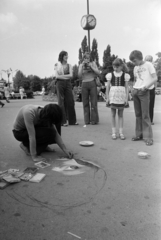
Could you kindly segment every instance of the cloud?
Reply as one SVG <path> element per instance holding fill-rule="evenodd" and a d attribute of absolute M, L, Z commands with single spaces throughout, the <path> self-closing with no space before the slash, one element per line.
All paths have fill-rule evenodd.
<path fill-rule="evenodd" d="M 123 29 L 125 36 L 130 36 L 127 38 L 132 40 L 130 42 L 132 46 L 139 46 L 141 42 L 146 41 L 144 40 L 148 39 L 148 35 L 150 34 L 150 30 L 146 28 L 146 29 L 137 28 L 133 28 L 129 26 L 124 26 Z"/>
<path fill-rule="evenodd" d="M 25 7 L 29 7 L 31 9 L 38 10 L 42 10 L 44 5 L 44 4 L 51 3 L 55 1 L 59 1 L 57 0 L 15 0 L 16 3 L 20 5 Z"/>
<path fill-rule="evenodd" d="M 0 32 L 1 36 L 0 41 L 3 41 L 14 37 L 19 34 L 23 34 L 30 29 L 23 24 L 19 22 L 17 16 L 10 12 L 7 13 L 6 14 L 2 13 L 0 15 Z"/>
<path fill-rule="evenodd" d="M 0 31 L 3 32 L 7 32 L 9 28 L 10 28 L 17 24 L 18 20 L 16 16 L 12 13 L 2 14 L 4 13 L 0 14 Z"/>

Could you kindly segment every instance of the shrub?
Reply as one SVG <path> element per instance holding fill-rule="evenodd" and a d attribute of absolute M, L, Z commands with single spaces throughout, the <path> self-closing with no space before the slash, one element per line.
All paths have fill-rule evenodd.
<path fill-rule="evenodd" d="M 33 93 L 33 91 L 29 90 L 25 90 L 25 92 L 27 96 L 27 98 L 32 99 L 30 98 L 34 98 Z"/>

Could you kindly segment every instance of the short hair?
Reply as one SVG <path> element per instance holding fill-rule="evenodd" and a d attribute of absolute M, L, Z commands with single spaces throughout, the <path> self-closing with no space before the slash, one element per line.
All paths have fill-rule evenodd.
<path fill-rule="evenodd" d="M 153 61 L 153 57 L 151 55 L 147 55 L 145 58 L 145 62 L 146 61 L 152 62 Z"/>
<path fill-rule="evenodd" d="M 53 103 L 49 104 L 45 105 L 45 106 L 40 112 L 40 121 L 47 120 L 52 124 L 58 124 L 62 122 L 63 116 L 61 108 L 56 104 L 51 104 Z"/>
<path fill-rule="evenodd" d="M 132 62 L 134 59 L 143 60 L 143 55 L 141 51 L 135 50 L 131 52 L 129 58 Z"/>
<path fill-rule="evenodd" d="M 66 51 L 62 51 L 59 53 L 58 62 L 59 60 L 62 64 L 63 60 L 64 56 L 66 56 L 68 53 Z"/>

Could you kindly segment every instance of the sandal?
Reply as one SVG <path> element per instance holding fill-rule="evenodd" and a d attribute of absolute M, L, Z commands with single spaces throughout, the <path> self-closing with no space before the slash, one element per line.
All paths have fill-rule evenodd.
<path fill-rule="evenodd" d="M 137 136 L 139 137 L 132 137 L 132 141 L 136 141 L 143 140 L 143 137 L 141 136 Z"/>
<path fill-rule="evenodd" d="M 115 140 L 117 139 L 117 137 L 116 133 L 113 133 L 112 135 L 112 139 Z"/>
<path fill-rule="evenodd" d="M 147 140 L 145 142 L 147 146 L 149 146 L 153 145 L 153 140 L 151 139 Z"/>
<path fill-rule="evenodd" d="M 61 126 L 67 127 L 68 125 L 68 123 L 66 123 Z"/>
<path fill-rule="evenodd" d="M 119 136 L 121 140 L 125 140 L 126 139 L 123 133 L 120 133 Z"/>

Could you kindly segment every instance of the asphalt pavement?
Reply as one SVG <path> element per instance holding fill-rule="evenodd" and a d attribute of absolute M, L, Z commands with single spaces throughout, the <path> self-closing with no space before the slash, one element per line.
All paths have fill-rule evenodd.
<path fill-rule="evenodd" d="M 161 95 L 157 95 L 156 99 L 153 130 L 154 136 L 154 146 L 146 146 L 144 141 L 132 142 L 131 139 L 134 134 L 135 122 L 135 118 L 133 106 L 133 102 L 130 100 L 130 107 L 124 110 L 124 133 L 126 137 L 125 141 L 119 139 L 115 140 L 111 140 L 111 122 L 110 109 L 105 107 L 105 102 L 99 102 L 98 105 L 100 121 L 99 125 L 89 125 L 84 127 L 82 103 L 77 102 L 75 103 L 77 118 L 79 125 L 77 126 L 62 127 L 62 137 L 68 149 L 72 150 L 76 159 L 82 159 L 90 161 L 100 166 L 99 170 L 93 168 L 79 175 L 69 176 L 64 175 L 58 172 L 52 171 L 52 167 L 59 162 L 58 158 L 65 156 L 57 145 L 53 145 L 55 152 L 42 154 L 50 160 L 51 166 L 39 170 L 39 172 L 45 173 L 46 177 L 39 183 L 35 183 L 22 181 L 20 183 L 12 184 L 0 191 L 0 240 L 74 240 L 78 239 L 89 240 L 157 240 L 161 239 L 161 145 Z M 33 99 L 13 100 L 9 103 L 5 103 L 4 108 L 0 108 L 0 171 L 12 168 L 22 170 L 28 167 L 33 167 L 34 164 L 29 156 L 26 156 L 19 146 L 19 142 L 14 139 L 12 132 L 12 127 L 14 119 L 20 107 L 26 104 L 36 104 L 45 105 L 49 102 L 42 101 L 40 96 Z M 93 141 L 94 145 L 90 147 L 83 147 L 79 145 L 79 142 L 85 140 Z M 146 152 L 151 156 L 146 159 L 140 159 L 137 153 L 141 151 Z"/>

